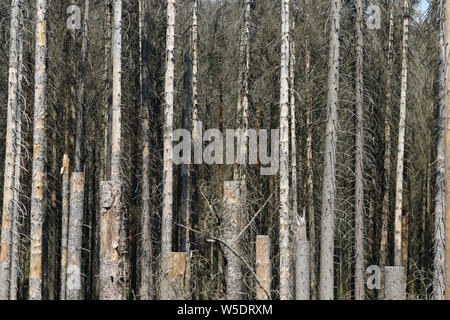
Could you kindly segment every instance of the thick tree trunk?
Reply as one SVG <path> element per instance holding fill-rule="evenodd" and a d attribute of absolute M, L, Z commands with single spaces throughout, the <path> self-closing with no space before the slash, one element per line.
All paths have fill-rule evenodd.
<path fill-rule="evenodd" d="M 168 277 L 170 258 L 172 251 L 172 231 L 173 209 L 173 148 L 172 144 L 173 132 L 173 128 L 174 88 L 174 74 L 175 64 L 174 60 L 175 30 L 176 0 L 167 0 L 167 23 L 166 46 L 166 62 L 165 85 L 164 127 L 164 153 L 163 176 L 163 201 L 162 224 L 162 252 L 161 275 L 160 294 L 162 301 L 170 298 Z"/>
<path fill-rule="evenodd" d="M 364 135 L 363 96 L 364 92 L 363 83 L 363 50 L 364 40 L 362 31 L 363 19 L 363 13 L 362 0 L 356 0 L 355 4 L 357 17 L 356 24 L 357 47 L 356 48 L 356 83 L 355 87 L 356 91 L 356 133 L 355 144 L 356 148 L 355 163 L 355 300 L 365 300 L 364 267 L 364 233 L 365 229 L 364 220 L 364 180 L 363 173 L 364 151 L 363 147 L 364 143 Z"/>
<path fill-rule="evenodd" d="M 100 300 L 121 300 L 123 297 L 123 268 L 122 253 L 120 248 L 122 215 L 122 209 L 121 188 L 119 183 L 115 181 L 105 181 L 100 183 L 100 236 L 101 234 L 100 244 Z"/>
<path fill-rule="evenodd" d="M 236 252 L 240 255 L 240 246 L 236 239 L 239 233 L 239 222 L 242 211 L 240 197 L 240 183 L 236 181 L 231 182 L 225 182 L 224 186 L 223 213 L 223 219 L 222 232 L 224 242 Z M 227 262 L 225 274 L 226 286 L 226 298 L 229 300 L 241 300 L 243 297 L 243 288 L 242 286 L 243 276 L 241 268 L 241 262 L 238 256 L 228 248 L 224 246 L 224 254 Z"/>
<path fill-rule="evenodd" d="M 448 20 L 445 19 L 445 0 L 439 0 L 439 18 L 440 22 L 439 37 L 439 58 L 440 62 L 439 75 L 439 111 L 437 157 L 436 162 L 436 179 L 435 183 L 436 190 L 434 220 L 434 261 L 433 284 L 433 296 L 435 300 L 444 300 L 445 296 L 445 285 L 446 255 L 445 250 L 446 246 L 445 237 L 446 231 L 445 227 L 446 201 L 446 157 L 445 153 L 446 147 L 445 142 L 446 131 L 447 99 L 447 92 L 446 79 L 447 73 L 446 34 Z"/>
<path fill-rule="evenodd" d="M 292 299 L 292 295 L 290 281 L 290 266 L 291 262 L 290 245 L 290 217 L 289 178 L 289 59 L 289 4 L 289 0 L 282 0 L 282 12 L 281 16 L 282 24 L 281 65 L 280 92 L 280 186 L 280 200 L 279 217 L 280 221 L 279 232 L 280 268 L 280 300 L 286 300 Z"/>
<path fill-rule="evenodd" d="M 397 165 L 396 180 L 396 189 L 395 212 L 395 223 L 394 246 L 394 265 L 399 267 L 402 266 L 402 217 L 403 195 L 404 158 L 405 142 L 406 116 L 407 91 L 408 69 L 408 52 L 409 4 L 409 0 L 404 0 L 403 5 L 403 34 L 402 57 L 401 95 L 400 102 L 400 113 L 399 122 L 398 143 Z"/>
<path fill-rule="evenodd" d="M 305 217 L 296 216 L 297 222 L 297 229 L 295 233 L 296 263 L 295 274 L 296 272 L 295 297 L 296 300 L 310 300 L 310 287 L 311 283 L 310 276 L 310 244 L 307 240 L 307 233 Z"/>
<path fill-rule="evenodd" d="M 20 140 L 17 139 L 21 129 L 20 94 L 20 90 L 22 55 L 23 44 L 22 43 L 23 26 L 22 15 L 23 4 L 21 0 L 13 0 L 11 3 L 11 16 L 10 37 L 9 60 L 8 97 L 7 117 L 6 146 L 3 197 L 3 209 L 1 229 L 0 256 L 0 300 L 6 300 L 10 298 L 11 262 L 17 259 L 12 255 L 13 247 L 12 241 L 15 237 L 13 228 L 17 228 L 17 221 L 18 217 L 14 215 L 16 211 L 18 199 L 18 194 L 16 190 L 19 188 L 20 178 L 16 176 L 16 172 L 17 156 L 20 155 Z"/>
<path fill-rule="evenodd" d="M 268 297 L 266 293 L 270 293 L 271 289 L 272 271 L 270 257 L 270 238 L 267 236 L 257 236 L 256 243 L 256 274 L 263 287 L 258 286 L 257 284 L 256 297 L 257 300 L 270 300 L 270 296 Z"/>
<path fill-rule="evenodd" d="M 385 289 L 384 300 L 405 300 L 405 293 L 404 286 L 405 288 L 404 277 L 404 268 L 400 266 L 394 267 L 385 267 L 384 271 Z"/>
<path fill-rule="evenodd" d="M 331 0 L 332 15 L 329 59 L 328 91 L 327 110 L 327 121 L 325 143 L 325 162 L 323 176 L 322 207 L 321 218 L 321 239 L 320 262 L 320 296 L 321 300 L 333 300 L 334 296 L 334 246 L 335 224 L 335 209 L 336 187 L 335 183 L 336 167 L 336 149 L 338 118 L 337 111 L 339 96 L 338 98 L 339 82 L 339 57 L 340 43 L 339 38 L 341 10 L 341 2 L 338 0 Z"/>
<path fill-rule="evenodd" d="M 74 172 L 71 177 L 70 196 L 70 209 L 68 235 L 68 246 L 67 266 L 66 287 L 66 296 L 67 300 L 80 300 L 81 296 L 81 292 L 82 246 L 83 224 L 84 198 L 84 186 L 85 182 L 84 173 Z"/>
<path fill-rule="evenodd" d="M 36 16 L 36 36 L 35 59 L 35 89 L 34 112 L 33 153 L 32 187 L 31 204 L 31 226 L 30 230 L 31 246 L 29 288 L 29 298 L 32 300 L 42 300 L 42 233 L 43 222 L 45 215 L 45 151 L 46 147 L 45 130 L 46 100 L 46 91 L 47 73 L 46 68 L 47 46 L 46 24 L 47 0 L 36 0 L 37 11 Z"/>
<path fill-rule="evenodd" d="M 141 112 L 142 118 L 141 122 L 142 132 L 142 201 L 141 230 L 141 281 L 140 294 L 142 300 L 149 300 L 153 299 L 154 290 L 153 286 L 152 257 L 152 242 L 151 233 L 152 229 L 151 220 L 151 192 L 150 169 L 151 165 L 150 152 L 150 146 L 151 142 L 150 133 L 150 115 L 151 103 L 150 92 L 151 88 L 150 63 L 150 41 L 148 32 L 151 15 L 150 1 L 144 0 L 140 0 L 140 23 L 141 75 Z"/>

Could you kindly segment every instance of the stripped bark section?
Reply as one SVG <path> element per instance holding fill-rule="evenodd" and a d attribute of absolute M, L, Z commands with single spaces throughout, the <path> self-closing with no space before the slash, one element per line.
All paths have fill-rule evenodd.
<path fill-rule="evenodd" d="M 257 284 L 256 297 L 257 300 L 269 300 L 272 298 L 266 294 L 271 292 L 272 269 L 270 257 L 270 240 L 269 236 L 261 236 L 257 236 L 256 243 L 256 273 L 257 277 L 262 285 L 262 287 Z"/>

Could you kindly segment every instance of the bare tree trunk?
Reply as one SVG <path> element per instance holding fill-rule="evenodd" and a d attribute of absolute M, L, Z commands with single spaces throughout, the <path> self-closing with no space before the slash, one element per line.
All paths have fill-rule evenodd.
<path fill-rule="evenodd" d="M 307 233 L 305 217 L 296 216 L 297 222 L 297 229 L 295 233 L 296 263 L 296 279 L 295 290 L 296 294 L 295 296 L 296 300 L 310 300 L 310 287 L 311 283 L 310 276 L 310 244 L 307 240 Z"/>
<path fill-rule="evenodd" d="M 403 193 L 404 159 L 405 139 L 406 117 L 407 90 L 408 68 L 408 58 L 407 56 L 408 52 L 409 4 L 409 0 L 404 0 L 403 5 L 403 34 L 402 57 L 402 68 L 401 87 L 400 110 L 398 142 L 397 168 L 396 177 L 396 189 L 395 212 L 395 218 L 394 265 L 399 267 L 403 265 L 402 262 L 402 215 Z"/>
<path fill-rule="evenodd" d="M 160 295 L 162 300 L 169 300 L 169 288 L 168 277 L 170 258 L 172 250 L 172 231 L 173 209 L 173 148 L 172 144 L 173 132 L 174 85 L 174 71 L 175 67 L 174 60 L 175 30 L 176 0 L 167 0 L 167 23 L 166 46 L 166 56 L 165 91 L 164 124 L 164 155 L 163 178 L 163 202 L 162 225 L 162 253 L 161 274 Z"/>
<path fill-rule="evenodd" d="M 100 300 L 121 300 L 123 297 L 123 267 L 122 254 L 120 249 L 122 214 L 122 209 L 121 188 L 119 183 L 115 181 L 106 181 L 100 183 L 100 233 L 101 237 L 100 242 Z"/>
<path fill-rule="evenodd" d="M 447 90 L 446 111 L 447 116 L 445 138 L 446 161 L 445 166 L 446 164 L 446 176 L 445 189 L 446 195 L 445 199 L 446 203 L 445 226 L 446 233 L 445 244 L 446 249 L 445 262 L 445 284 L 446 282 L 445 291 L 445 299 L 450 301 L 450 204 L 450 161 L 448 161 L 448 155 L 450 147 L 450 130 L 448 129 L 450 126 L 450 89 L 450 66 L 446 60 L 447 64 L 446 75 L 447 83 L 446 92 Z M 450 49 L 450 31 L 449 33 L 450 25 L 450 2 L 446 0 L 446 9 L 445 13 L 446 19 L 445 39 L 447 50 L 446 54 L 447 60 Z"/>
<path fill-rule="evenodd" d="M 447 68 L 446 41 L 448 42 L 446 38 L 446 26 L 448 22 L 445 18 L 445 7 L 446 1 L 439 0 L 439 19 L 440 23 L 439 42 L 439 57 L 440 61 L 439 76 L 439 123 L 436 168 L 436 185 L 435 208 L 434 217 L 435 221 L 434 226 L 434 261 L 433 284 L 433 296 L 435 300 L 445 300 L 445 292 L 446 248 L 445 236 L 446 232 L 445 226 L 446 202 L 446 158 L 445 153 L 446 147 L 445 140 L 446 134 L 447 96 L 447 88 L 446 84 Z"/>
<path fill-rule="evenodd" d="M 242 212 L 240 196 L 240 183 L 237 181 L 229 181 L 224 183 L 224 189 L 223 230 L 222 230 L 224 242 L 236 252 L 240 254 L 240 247 L 237 241 L 237 237 L 239 233 L 239 226 L 240 216 Z M 243 297 L 243 289 L 242 285 L 243 277 L 240 258 L 228 248 L 224 247 L 224 254 L 227 262 L 225 274 L 227 300 L 241 300 Z"/>
<path fill-rule="evenodd" d="M 112 10 L 111 1 L 113 0 L 105 0 L 105 4 L 104 37 L 104 55 L 105 59 L 104 64 L 104 72 L 103 76 L 105 92 L 104 100 L 105 106 L 105 117 L 106 121 L 105 126 L 105 146 L 104 151 L 105 173 L 104 178 L 107 180 L 111 180 L 111 163 L 112 141 L 112 98 L 111 85 L 112 81 L 111 66 L 111 52 L 112 38 L 111 15 Z"/>
<path fill-rule="evenodd" d="M 67 300 L 80 300 L 81 296 L 81 289 L 82 247 L 84 198 L 84 173 L 74 172 L 71 177 L 70 196 L 70 209 L 68 235 L 68 246 L 67 266 L 66 287 L 66 296 Z"/>
<path fill-rule="evenodd" d="M 289 55 L 289 0 L 282 0 L 282 11 L 281 15 L 282 23 L 281 66 L 280 91 L 280 201 L 279 216 L 280 222 L 279 230 L 280 270 L 280 300 L 286 300 L 292 299 L 292 295 L 290 283 L 290 266 L 291 262 L 290 245 L 290 220 L 289 175 Z"/>
<path fill-rule="evenodd" d="M 323 176 L 322 207 L 321 218 L 321 239 L 320 262 L 320 300 L 333 300 L 334 296 L 334 246 L 335 224 L 335 208 L 336 188 L 335 184 L 336 164 L 336 148 L 338 119 L 337 116 L 339 81 L 339 55 L 340 43 L 339 38 L 341 10 L 341 2 L 338 0 L 331 0 L 332 14 L 329 61 L 328 93 L 327 108 L 327 120 L 325 144 L 325 162 Z"/>
<path fill-rule="evenodd" d="M 315 228 L 314 192 L 313 173 L 313 164 L 312 141 L 313 129 L 312 108 L 313 108 L 311 88 L 311 54 L 309 46 L 309 39 L 307 39 L 306 46 L 306 88 L 307 92 L 306 111 L 306 172 L 307 176 L 305 181 L 306 185 L 306 195 L 305 206 L 307 210 L 309 221 L 309 239 L 311 246 L 310 260 L 311 262 L 310 270 L 311 274 L 311 296 L 312 300 L 317 300 L 317 287 L 316 264 L 316 250 L 315 243 L 316 243 Z"/>
<path fill-rule="evenodd" d="M 380 267 L 382 271 L 382 275 L 383 277 L 384 268 L 387 262 L 387 252 L 388 230 L 389 212 L 390 208 L 391 170 L 391 116 L 392 88 L 393 62 L 394 30 L 394 9 L 395 9 L 393 0 L 391 0 L 389 4 L 390 5 L 389 14 L 390 19 L 387 69 L 388 73 L 386 79 L 386 89 L 385 122 L 385 141 L 384 170 L 384 192 L 382 208 L 382 221 L 380 247 Z M 384 291 L 383 286 L 380 291 L 380 298 L 383 299 Z M 381 281 L 381 285 L 384 286 L 384 281 Z"/>
<path fill-rule="evenodd" d="M 384 271 L 385 277 L 384 276 L 385 283 L 384 288 L 385 286 L 385 300 L 405 300 L 405 293 L 404 286 L 405 288 L 404 277 L 404 268 L 400 266 L 393 267 L 385 267 Z"/>
<path fill-rule="evenodd" d="M 362 0 L 356 0 L 355 4 L 357 17 L 356 24 L 357 47 L 356 48 L 356 126 L 356 133 L 355 144 L 356 148 L 355 175 L 355 300 L 365 300 L 364 267 L 364 232 L 365 228 L 364 221 L 364 196 L 363 173 L 364 151 L 363 147 L 364 141 L 364 134 L 363 98 L 364 91 L 363 82 L 363 52 L 364 40 L 362 31 L 363 17 L 363 13 Z"/>
<path fill-rule="evenodd" d="M 6 300 L 10 297 L 11 261 L 15 261 L 16 257 L 12 256 L 14 234 L 14 230 L 18 217 L 14 215 L 18 201 L 18 193 L 15 191 L 19 188 L 20 178 L 16 176 L 17 155 L 20 154 L 20 141 L 17 140 L 18 134 L 21 130 L 20 119 L 21 115 L 20 108 L 20 90 L 22 55 L 23 44 L 22 43 L 23 26 L 22 15 L 22 8 L 23 4 L 21 0 L 13 0 L 11 3 L 11 16 L 10 37 L 9 60 L 8 95 L 7 120 L 6 145 L 3 197 L 3 209 L 1 229 L 0 256 L 0 300 Z"/>
<path fill-rule="evenodd" d="M 30 230 L 31 246 L 29 288 L 29 298 L 32 300 L 42 300 L 42 229 L 45 212 L 45 151 L 46 147 L 45 130 L 46 98 L 46 89 L 47 73 L 46 68 L 47 46 L 46 24 L 47 0 L 37 0 L 36 3 L 37 10 L 36 15 L 36 37 L 35 60 L 35 90 L 34 113 L 33 152 L 32 194 L 31 197 L 31 226 Z"/>
<path fill-rule="evenodd" d="M 150 191 L 151 193 L 150 168 L 151 164 L 150 153 L 150 110 L 151 106 L 150 91 L 151 87 L 150 78 L 150 41 L 148 33 L 149 27 L 148 23 L 151 17 L 151 13 L 150 2 L 146 0 L 140 0 L 140 27 L 141 81 L 141 85 L 142 141 L 143 145 L 142 154 L 142 201 L 141 230 L 141 285 L 140 290 L 141 300 L 149 300 L 153 299 L 154 289 L 153 291 L 152 252 L 152 243 L 151 232 L 152 228 L 151 221 L 151 214 L 150 210 L 151 202 Z"/>
<path fill-rule="evenodd" d="M 69 154 L 65 153 L 63 157 L 63 164 L 61 169 L 62 175 L 62 212 L 61 243 L 61 256 L 60 269 L 61 267 L 60 276 L 60 296 L 61 300 L 66 300 L 66 287 L 67 265 L 67 254 L 68 239 L 69 217 L 69 204 L 70 190 L 69 167 Z M 68 152 L 68 148 L 67 147 L 65 152 Z"/>
<path fill-rule="evenodd" d="M 83 172 L 83 151 L 84 129 L 84 119 L 85 97 L 86 70 L 88 47 L 88 34 L 89 12 L 89 0 L 84 0 L 84 15 L 83 19 L 82 42 L 81 53 L 80 74 L 80 78 L 78 86 L 78 92 L 77 121 L 76 134 L 75 145 L 74 164 L 74 168 L 75 172 Z"/>
<path fill-rule="evenodd" d="M 257 236 L 256 243 L 256 274 L 259 280 L 263 286 L 263 288 L 258 285 L 257 284 L 256 297 L 257 300 L 270 300 L 271 296 L 267 296 L 266 292 L 271 293 L 271 284 L 272 274 L 270 256 L 270 238 L 267 236 Z"/>

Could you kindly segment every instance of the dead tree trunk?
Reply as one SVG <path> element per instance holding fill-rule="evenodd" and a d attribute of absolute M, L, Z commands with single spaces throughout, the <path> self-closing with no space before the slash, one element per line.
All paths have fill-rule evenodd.
<path fill-rule="evenodd" d="M 121 300 L 123 296 L 122 286 L 123 282 L 123 274 L 122 255 L 120 251 L 120 232 L 122 220 L 121 188 L 119 183 L 115 181 L 106 181 L 100 183 L 100 233 L 101 237 L 100 242 L 100 300 Z"/>
<path fill-rule="evenodd" d="M 270 238 L 267 236 L 258 236 L 256 240 L 256 274 L 263 287 L 258 286 L 257 284 L 256 297 L 257 300 L 270 300 L 271 296 L 267 296 L 266 292 L 271 293 L 271 277 L 272 269 L 271 271 L 270 250 Z"/>
<path fill-rule="evenodd" d="M 450 89 L 450 65 L 447 60 L 446 78 L 447 80 L 446 86 L 447 95 L 446 106 L 446 111 L 447 117 L 446 124 L 445 141 L 446 167 L 445 186 L 446 194 L 445 198 L 446 202 L 445 225 L 445 246 L 446 250 L 445 257 L 445 296 L 446 300 L 450 300 L 450 161 L 448 160 L 448 156 L 450 148 L 450 127 Z M 450 41 L 450 2 L 446 0 L 446 20 L 445 39 L 447 50 L 446 56 L 448 60 Z"/>
<path fill-rule="evenodd" d="M 388 230 L 388 226 L 390 206 L 391 174 L 391 122 L 392 82 L 393 68 L 394 24 L 394 9 L 395 9 L 393 0 L 390 1 L 389 17 L 390 21 L 389 32 L 389 38 L 387 62 L 386 93 L 386 100 L 384 120 L 385 124 L 384 133 L 385 137 L 384 146 L 385 150 L 384 159 L 384 192 L 382 208 L 382 221 L 380 247 L 380 267 L 383 273 L 384 271 L 384 267 L 387 262 L 387 252 Z M 381 298 L 383 298 L 384 291 L 382 287 L 380 292 Z M 380 283 L 384 286 L 384 280 Z"/>
<path fill-rule="evenodd" d="M 446 1 L 439 0 L 439 19 L 440 23 L 439 42 L 439 58 L 440 62 L 439 75 L 439 107 L 438 138 L 436 168 L 436 188 L 434 221 L 434 260 L 433 283 L 433 296 L 435 300 L 444 300 L 445 296 L 445 272 L 446 268 L 445 261 L 445 232 L 446 192 L 445 187 L 446 179 L 446 167 L 445 165 L 446 157 L 445 153 L 446 119 L 447 112 L 446 107 L 447 88 L 446 84 L 447 68 L 446 41 L 446 32 L 445 5 Z"/>
<path fill-rule="evenodd" d="M 175 30 L 176 0 L 167 0 L 167 23 L 166 46 L 166 60 L 165 87 L 164 125 L 164 154 L 163 177 L 163 201 L 162 224 L 162 253 L 161 274 L 160 295 L 162 300 L 166 300 L 170 297 L 169 290 L 168 274 L 169 268 L 170 258 L 172 251 L 172 230 L 173 208 L 173 148 L 172 144 L 173 132 L 174 85 L 174 73 L 175 69 L 174 58 L 175 34 Z"/>
<path fill-rule="evenodd" d="M 394 265 L 399 267 L 403 265 L 402 262 L 402 216 L 403 194 L 404 158 L 405 142 L 406 116 L 407 91 L 408 69 L 408 57 L 409 15 L 409 0 L 404 0 L 403 5 L 403 34 L 402 57 L 401 95 L 400 102 L 400 116 L 399 121 L 398 144 L 397 166 L 396 179 L 396 189 L 395 212 L 394 257 Z"/>
<path fill-rule="evenodd" d="M 364 92 L 363 85 L 363 50 L 364 40 L 362 31 L 363 21 L 363 13 L 362 0 L 355 0 L 357 18 L 356 21 L 356 34 L 357 38 L 356 57 L 356 131 L 355 145 L 356 147 L 355 164 L 355 300 L 365 300 L 364 268 L 364 232 L 365 228 L 364 221 L 364 183 L 363 179 L 364 135 L 363 96 Z"/>
<path fill-rule="evenodd" d="M 62 219 L 61 236 L 61 256 L 60 269 L 61 267 L 60 276 L 60 299 L 65 301 L 66 297 L 66 286 L 67 264 L 67 254 L 68 239 L 69 217 L 69 204 L 70 190 L 69 167 L 69 156 L 66 152 L 63 157 L 63 164 L 61 169 L 62 177 Z"/>
<path fill-rule="evenodd" d="M 305 217 L 296 216 L 296 225 L 297 229 L 295 232 L 296 263 L 295 274 L 296 272 L 295 296 L 296 300 L 310 300 L 310 287 L 311 283 L 310 276 L 310 244 L 307 240 L 307 233 Z"/>
<path fill-rule="evenodd" d="M 84 197 L 84 173 L 74 172 L 71 177 L 70 196 L 70 209 L 68 235 L 68 248 L 67 265 L 66 288 L 66 296 L 67 300 L 80 300 L 81 296 L 81 288 L 82 248 Z"/>
<path fill-rule="evenodd" d="M 142 201 L 141 230 L 141 281 L 140 294 L 142 300 L 151 300 L 154 294 L 153 285 L 152 259 L 151 216 L 150 208 L 151 206 L 151 192 L 150 169 L 151 165 L 150 152 L 150 146 L 151 142 L 150 135 L 150 115 L 151 103 L 150 92 L 151 88 L 150 77 L 150 41 L 148 32 L 149 28 L 149 22 L 151 18 L 151 11 L 150 2 L 146 0 L 140 0 L 140 25 L 141 83 L 141 87 L 142 141 L 143 145 L 142 152 Z"/>
<path fill-rule="evenodd" d="M 337 0 L 331 0 L 331 6 L 332 14 L 329 61 L 328 93 L 327 108 L 327 120 L 325 144 L 325 162 L 323 176 L 322 207 L 321 218 L 321 240 L 320 263 L 320 296 L 321 300 L 333 300 L 334 296 L 334 246 L 335 224 L 335 208 L 336 188 L 335 184 L 336 166 L 336 150 L 338 118 L 337 111 L 339 96 L 338 98 L 339 82 L 339 57 L 340 43 L 339 38 L 341 10 L 341 1 Z"/>
<path fill-rule="evenodd" d="M 404 268 L 400 266 L 394 267 L 385 267 L 384 271 L 384 275 L 385 285 L 384 283 L 385 291 L 384 295 L 386 300 L 405 300 L 405 293 L 404 286 L 405 288 L 404 277 Z"/>
<path fill-rule="evenodd" d="M 289 178 L 289 55 L 289 0 L 283 0 L 281 17 L 282 23 L 281 66 L 280 91 L 280 204 L 279 215 L 280 223 L 279 230 L 280 270 L 280 300 L 288 300 L 292 298 L 290 282 L 290 271 L 291 259 L 289 242 L 290 234 L 290 217 Z"/>
<path fill-rule="evenodd" d="M 42 300 L 42 230 L 45 213 L 45 151 L 46 147 L 45 130 L 46 98 L 46 89 L 47 73 L 46 68 L 47 46 L 46 24 L 47 0 L 36 0 L 36 6 L 37 10 L 36 15 L 36 35 L 35 58 L 35 88 L 34 111 L 33 153 L 32 187 L 31 204 L 31 226 L 30 230 L 31 246 L 29 288 L 29 298 L 32 300 Z"/>
<path fill-rule="evenodd" d="M 20 155 L 20 142 L 18 139 L 18 134 L 21 130 L 21 121 L 20 102 L 22 51 L 23 47 L 22 40 L 23 31 L 22 10 L 23 3 L 22 0 L 12 0 L 11 5 L 10 44 L 9 53 L 8 101 L 7 114 L 6 148 L 4 177 L 2 223 L 0 248 L 0 300 L 6 300 L 10 298 L 11 261 L 15 261 L 16 257 L 12 255 L 13 248 L 14 230 L 18 217 L 14 215 L 19 199 L 16 190 L 19 188 L 20 178 L 16 176 L 16 172 L 17 156 Z"/>
<path fill-rule="evenodd" d="M 222 231 L 224 242 L 236 252 L 240 254 L 240 247 L 237 241 L 237 237 L 239 233 L 239 224 L 241 212 L 240 191 L 240 184 L 237 180 L 230 182 L 225 182 L 224 186 L 223 221 Z M 225 274 L 226 286 L 226 296 L 227 300 L 241 300 L 243 297 L 243 293 L 242 282 L 243 278 L 240 258 L 231 250 L 226 245 L 223 249 L 226 260 L 227 261 Z"/>

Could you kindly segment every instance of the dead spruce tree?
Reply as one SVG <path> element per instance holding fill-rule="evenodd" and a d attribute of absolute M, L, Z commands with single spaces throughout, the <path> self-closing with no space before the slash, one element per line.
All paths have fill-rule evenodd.
<path fill-rule="evenodd" d="M 18 136 L 21 130 L 21 119 L 20 96 L 22 95 L 21 88 L 21 79 L 23 40 L 23 19 L 22 15 L 23 5 L 23 0 L 12 0 L 11 5 L 10 41 L 9 56 L 8 93 L 7 120 L 6 147 L 4 178 L 2 219 L 1 240 L 0 245 L 1 249 L 0 254 L 0 300 L 6 300 L 10 298 L 10 282 L 12 278 L 11 264 L 16 262 L 17 257 L 13 256 L 13 240 L 17 231 L 17 206 L 19 201 L 17 189 L 19 188 L 20 178 L 20 170 L 16 173 L 18 160 L 20 168 L 20 139 Z"/>
<path fill-rule="evenodd" d="M 113 5 L 113 25 L 111 55 L 113 67 L 112 90 L 111 153 L 111 158 L 106 163 L 110 163 L 111 181 L 107 181 L 101 182 L 100 191 L 100 299 L 105 300 L 117 300 L 124 299 L 126 294 L 125 289 L 125 272 L 126 268 L 125 259 L 125 234 L 124 219 L 122 209 L 121 180 L 120 166 L 121 162 L 121 72 L 122 68 L 121 61 L 122 35 L 121 37 L 122 23 L 122 0 L 114 0 Z"/>
<path fill-rule="evenodd" d="M 46 100 L 46 92 L 47 72 L 46 68 L 47 46 L 47 0 L 36 0 L 36 30 L 35 35 L 36 39 L 35 50 L 35 81 L 34 88 L 35 94 L 34 101 L 33 156 L 32 183 L 31 206 L 31 224 L 30 231 L 31 245 L 29 291 L 29 298 L 32 300 L 42 300 L 42 248 L 43 222 L 45 214 L 45 186 L 46 182 L 45 171 L 45 151 L 46 143 L 45 130 Z"/>
<path fill-rule="evenodd" d="M 165 85 L 164 122 L 164 141 L 163 184 L 163 201 L 162 224 L 162 254 L 160 288 L 160 299 L 167 300 L 170 296 L 170 292 L 168 275 L 170 266 L 170 259 L 172 252 L 172 232 L 173 210 L 173 148 L 172 144 L 173 132 L 173 122 L 174 94 L 174 79 L 175 65 L 174 61 L 175 39 L 175 30 L 176 0 L 167 0 L 167 22 L 166 45 L 166 62 Z"/>
<path fill-rule="evenodd" d="M 153 283 L 152 260 L 151 221 L 151 191 L 150 168 L 151 164 L 150 153 L 150 145 L 151 141 L 150 136 L 150 110 L 152 106 L 150 94 L 151 85 L 150 54 L 150 45 L 149 24 L 151 20 L 151 12 L 150 1 L 144 0 L 139 0 L 140 19 L 139 23 L 140 39 L 140 62 L 141 100 L 141 110 L 142 150 L 142 190 L 141 237 L 141 246 L 142 250 L 141 257 L 141 279 L 140 294 L 142 300 L 151 300 L 154 294 Z"/>
<path fill-rule="evenodd" d="M 334 246 L 335 224 L 335 210 L 336 188 L 335 182 L 336 174 L 336 150 L 338 118 L 337 111 L 338 104 L 339 78 L 339 60 L 340 42 L 339 38 L 341 11 L 341 1 L 337 0 L 331 0 L 331 26 L 330 37 L 329 60 L 328 88 L 327 109 L 327 118 L 325 144 L 325 159 L 323 175 L 322 205 L 321 220 L 321 239 L 320 262 L 320 300 L 333 300 L 334 296 Z"/>
<path fill-rule="evenodd" d="M 292 299 L 292 294 L 290 280 L 290 267 L 291 263 L 290 246 L 290 224 L 289 171 L 289 47 L 289 26 L 289 0 L 282 0 L 282 9 L 281 17 L 282 25 L 281 60 L 280 97 L 280 205 L 279 214 L 280 224 L 279 229 L 280 271 L 280 299 L 285 300 Z"/>

